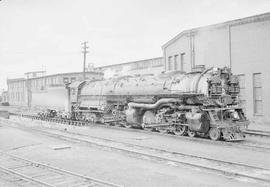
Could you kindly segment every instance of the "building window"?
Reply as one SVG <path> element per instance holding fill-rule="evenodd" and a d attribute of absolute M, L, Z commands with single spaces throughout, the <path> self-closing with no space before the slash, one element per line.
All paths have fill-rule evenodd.
<path fill-rule="evenodd" d="M 65 84 L 69 83 L 69 78 L 68 77 L 64 77 L 63 80 L 64 85 Z"/>
<path fill-rule="evenodd" d="M 261 73 L 254 73 L 253 76 L 253 90 L 254 106 L 254 115 L 262 115 L 263 113 L 262 95 L 262 86 Z"/>
<path fill-rule="evenodd" d="M 169 56 L 168 59 L 168 70 L 172 70 L 172 56 Z"/>
<path fill-rule="evenodd" d="M 174 58 L 174 66 L 175 70 L 179 70 L 180 67 L 178 66 L 180 65 L 179 62 L 179 55 L 175 55 Z"/>
<path fill-rule="evenodd" d="M 72 82 L 76 81 L 76 77 L 71 77 L 71 82 Z"/>
<path fill-rule="evenodd" d="M 183 71 L 184 71 L 184 63 L 185 57 L 185 53 L 181 53 L 181 57 L 180 66 L 180 70 Z"/>
<path fill-rule="evenodd" d="M 240 90 L 239 97 L 240 106 L 243 107 L 245 112 L 246 112 L 246 95 L 245 91 L 246 93 L 245 88 L 245 75 L 243 74 L 239 74 L 241 75 L 238 75 Z"/>

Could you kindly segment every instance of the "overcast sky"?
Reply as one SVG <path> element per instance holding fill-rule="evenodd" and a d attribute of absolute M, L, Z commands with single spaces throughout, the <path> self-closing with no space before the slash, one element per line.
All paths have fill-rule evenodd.
<path fill-rule="evenodd" d="M 6 88 L 6 78 L 12 78 L 23 77 L 25 72 L 40 70 L 45 68 L 48 74 L 76 71 L 82 71 L 82 65 L 81 42 L 85 40 L 89 42 L 89 48 L 90 52 L 87 56 L 87 63 L 94 63 L 95 66 L 99 66 L 120 63 L 162 56 L 161 46 L 173 37 L 185 29 L 212 24 L 263 13 L 270 11 L 270 0 L 1 0 L 0 6 L 0 89 Z"/>

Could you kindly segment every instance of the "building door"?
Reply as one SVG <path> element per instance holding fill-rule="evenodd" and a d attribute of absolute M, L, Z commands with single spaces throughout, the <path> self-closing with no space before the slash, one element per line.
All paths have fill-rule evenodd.
<path fill-rule="evenodd" d="M 185 53 L 181 53 L 181 57 L 180 66 L 180 70 L 183 71 L 184 71 L 184 61 Z"/>
<path fill-rule="evenodd" d="M 168 59 L 168 69 L 169 71 L 172 70 L 172 56 L 169 56 Z"/>
<path fill-rule="evenodd" d="M 253 76 L 253 90 L 254 106 L 254 115 L 263 115 L 263 106 L 262 102 L 263 104 L 262 91 L 262 84 L 261 73 L 254 73 Z"/>

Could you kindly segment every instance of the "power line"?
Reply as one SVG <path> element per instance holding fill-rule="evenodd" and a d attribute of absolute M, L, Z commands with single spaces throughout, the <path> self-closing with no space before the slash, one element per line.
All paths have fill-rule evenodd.
<path fill-rule="evenodd" d="M 87 79 L 86 78 L 85 76 L 85 72 L 86 66 L 85 68 L 86 62 L 86 55 L 89 51 L 86 50 L 90 47 L 87 46 L 87 43 L 89 42 L 85 41 L 81 44 L 84 45 L 82 47 L 83 51 L 82 52 L 84 57 L 83 60 L 83 80 Z"/>

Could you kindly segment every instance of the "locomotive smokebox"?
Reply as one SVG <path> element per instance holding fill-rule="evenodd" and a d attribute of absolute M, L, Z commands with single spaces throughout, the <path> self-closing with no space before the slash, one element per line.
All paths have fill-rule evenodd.
<path fill-rule="evenodd" d="M 207 114 L 205 113 L 195 113 L 189 112 L 185 114 L 187 115 L 186 116 L 187 122 L 190 126 L 190 130 L 203 133 L 209 132 L 208 131 L 210 127 L 210 120 Z"/>

